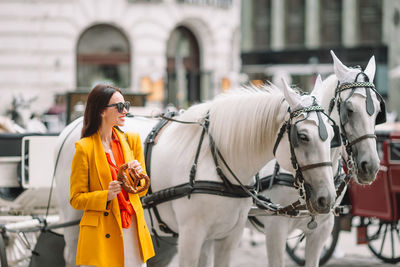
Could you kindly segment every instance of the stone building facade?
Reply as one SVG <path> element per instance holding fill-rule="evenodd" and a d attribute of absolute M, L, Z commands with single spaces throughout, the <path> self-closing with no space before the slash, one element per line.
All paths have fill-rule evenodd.
<path fill-rule="evenodd" d="M 240 0 L 36 0 L 0 0 L 0 90 L 3 94 L 0 98 L 0 115 L 4 113 L 14 97 L 37 98 L 34 102 L 34 112 L 43 113 L 53 104 L 55 96 L 79 90 L 89 90 L 97 82 L 105 80 L 114 83 L 126 92 L 147 94 L 147 103 L 162 106 L 170 103 L 182 107 L 209 99 L 219 92 L 236 84 L 240 67 Z"/>
<path fill-rule="evenodd" d="M 400 54 L 400 1 L 389 0 L 253 0 L 242 2 L 242 70 L 253 80 L 273 79 L 283 75 L 291 79 L 293 83 L 307 89 L 312 88 L 316 72 L 326 76 L 333 72 L 332 61 L 329 50 L 333 50 L 343 63 L 349 66 L 359 65 L 365 67 L 370 57 L 374 55 L 376 59 L 377 69 L 375 80 L 378 89 L 387 100 L 389 110 L 400 114 Z"/>

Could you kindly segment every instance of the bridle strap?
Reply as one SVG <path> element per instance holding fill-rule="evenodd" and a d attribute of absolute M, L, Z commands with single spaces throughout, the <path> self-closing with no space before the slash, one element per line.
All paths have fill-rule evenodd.
<path fill-rule="evenodd" d="M 368 138 L 372 138 L 376 140 L 377 138 L 378 137 L 374 134 L 366 134 L 354 140 L 347 145 L 349 147 L 350 147 L 363 140 Z"/>
<path fill-rule="evenodd" d="M 315 168 L 323 167 L 325 166 L 332 167 L 332 162 L 321 162 L 319 163 L 311 164 L 301 167 L 300 168 L 301 171 L 304 171 L 309 170 Z"/>

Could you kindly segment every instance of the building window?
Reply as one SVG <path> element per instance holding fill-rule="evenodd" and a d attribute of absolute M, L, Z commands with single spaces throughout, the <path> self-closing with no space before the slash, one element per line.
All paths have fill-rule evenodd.
<path fill-rule="evenodd" d="M 91 88 L 96 84 L 100 82 L 109 82 L 121 88 L 128 88 L 130 85 L 130 47 L 128 39 L 126 37 L 120 30 L 113 26 L 103 24 L 105 25 L 96 25 L 86 30 L 81 36 L 78 42 L 77 49 L 77 88 Z"/>
<path fill-rule="evenodd" d="M 270 0 L 254 0 L 252 7 L 252 23 L 253 35 L 252 33 L 253 39 L 253 48 L 256 50 L 264 50 L 269 47 L 270 39 L 270 28 L 271 24 L 270 11 L 271 9 Z"/>
<path fill-rule="evenodd" d="M 320 35 L 321 45 L 324 46 L 341 45 L 341 26 L 342 18 L 341 20 L 342 4 L 342 0 L 321 0 L 320 5 L 321 3 L 320 10 Z"/>
<path fill-rule="evenodd" d="M 198 42 L 195 36 L 187 27 L 179 26 L 172 32 L 167 45 L 167 104 L 172 104 L 180 108 L 189 106 L 193 104 L 201 101 L 201 84 L 202 76 L 200 70 L 200 52 Z"/>
<path fill-rule="evenodd" d="M 285 0 L 285 22 L 286 20 L 285 29 L 285 43 L 287 48 L 300 48 L 304 47 L 305 43 L 305 0 Z"/>
<path fill-rule="evenodd" d="M 382 41 L 382 6 L 383 1 L 371 0 L 358 0 L 358 12 L 360 36 L 359 36 L 361 44 L 380 44 Z"/>

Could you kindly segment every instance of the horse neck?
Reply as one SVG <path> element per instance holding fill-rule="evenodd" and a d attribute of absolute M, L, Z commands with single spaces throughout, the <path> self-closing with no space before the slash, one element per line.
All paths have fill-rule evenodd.
<path fill-rule="evenodd" d="M 225 104 L 221 102 L 212 106 L 210 112 L 210 133 L 213 137 L 217 147 L 230 167 L 239 178 L 244 182 L 249 182 L 254 174 L 258 172 L 267 162 L 273 158 L 273 149 L 280 127 L 283 123 L 287 110 L 287 103 L 283 101 L 283 96 L 263 93 L 255 93 L 241 96 L 233 99 L 227 99 Z"/>
<path fill-rule="evenodd" d="M 340 120 L 336 105 L 336 100 L 331 113 L 332 114 L 328 114 L 329 112 L 329 108 L 331 100 L 335 97 L 335 92 L 337 87 L 338 81 L 337 77 L 334 75 L 332 75 L 325 79 L 323 83 L 326 88 L 324 88 L 323 95 L 322 94 L 321 104 L 322 106 L 330 117 L 334 120 L 337 125 L 340 125 Z"/>
<path fill-rule="evenodd" d="M 329 108 L 331 101 L 335 96 L 335 92 L 337 87 L 338 81 L 337 77 L 334 75 L 332 75 L 328 77 L 328 78 L 324 80 L 324 84 L 326 87 L 322 96 L 321 104 L 327 113 L 329 112 Z M 341 156 L 341 147 L 337 147 L 339 148 L 335 148 L 331 149 L 331 153 L 332 159 L 334 176 L 335 174 L 336 176 L 338 168 L 337 166 L 339 160 Z M 338 125 L 340 125 L 340 119 L 336 106 L 336 100 L 334 105 L 331 114 L 328 114 L 335 122 Z"/>

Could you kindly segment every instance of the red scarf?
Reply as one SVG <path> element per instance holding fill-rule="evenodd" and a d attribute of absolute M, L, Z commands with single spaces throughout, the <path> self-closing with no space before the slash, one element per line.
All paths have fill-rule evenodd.
<path fill-rule="evenodd" d="M 115 161 L 117 165 L 112 162 L 110 154 L 106 152 L 107 161 L 108 161 L 112 177 L 113 180 L 117 180 L 117 176 L 119 167 L 125 163 L 122 151 L 121 145 L 113 129 L 113 140 L 111 143 L 111 148 Z M 123 188 L 117 196 L 121 216 L 122 228 L 128 228 L 130 227 L 132 215 L 134 214 L 134 210 L 129 200 L 129 196 L 127 192 Z"/>

